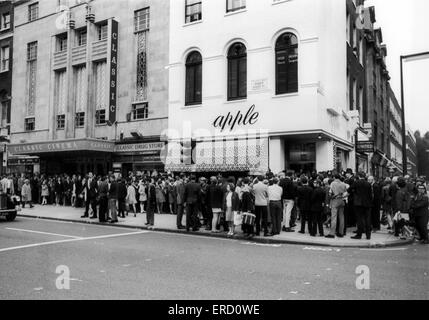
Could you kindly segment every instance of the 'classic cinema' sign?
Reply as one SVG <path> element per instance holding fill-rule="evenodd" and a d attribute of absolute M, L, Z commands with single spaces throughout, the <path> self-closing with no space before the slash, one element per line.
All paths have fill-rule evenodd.
<path fill-rule="evenodd" d="M 246 114 L 242 114 L 240 110 L 234 115 L 230 112 L 225 116 L 218 116 L 212 125 L 216 128 L 220 128 L 223 132 L 228 126 L 231 132 L 235 127 L 238 126 L 254 125 L 258 121 L 259 117 L 259 112 L 255 112 L 255 105 L 252 105 L 248 110 Z"/>
<path fill-rule="evenodd" d="M 111 47 L 110 50 L 111 51 L 110 58 L 110 80 L 109 85 L 110 89 L 109 96 L 109 124 L 112 125 L 116 122 L 117 97 L 117 74 L 118 44 L 118 22 L 112 19 Z"/>

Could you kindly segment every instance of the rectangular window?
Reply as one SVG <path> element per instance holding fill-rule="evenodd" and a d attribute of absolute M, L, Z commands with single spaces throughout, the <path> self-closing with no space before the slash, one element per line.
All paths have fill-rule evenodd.
<path fill-rule="evenodd" d="M 246 0 L 227 0 L 227 12 L 232 12 L 244 9 L 246 8 Z"/>
<path fill-rule="evenodd" d="M 104 25 L 100 25 L 98 29 L 98 39 L 99 41 L 104 40 L 108 38 L 108 25 L 106 24 L 102 24 Z"/>
<path fill-rule="evenodd" d="M 29 22 L 33 21 L 37 19 L 38 19 L 39 15 L 39 4 L 37 3 L 35 3 L 28 6 L 28 17 Z"/>
<path fill-rule="evenodd" d="M 202 18 L 202 1 L 200 0 L 186 0 L 185 17 L 185 22 L 188 23 L 201 20 Z"/>
<path fill-rule="evenodd" d="M 75 127 L 78 128 L 84 127 L 85 121 L 85 112 L 77 112 L 75 118 Z"/>
<path fill-rule="evenodd" d="M 67 41 L 68 41 L 66 36 L 61 36 L 57 37 L 57 52 L 60 52 L 67 51 Z"/>
<path fill-rule="evenodd" d="M 138 120 L 147 119 L 148 117 L 148 103 L 143 103 L 141 104 L 136 104 L 132 106 L 132 119 L 134 120 Z"/>
<path fill-rule="evenodd" d="M 134 28 L 135 32 L 139 32 L 149 30 L 150 22 L 150 17 L 149 8 L 145 8 L 134 12 Z"/>
<path fill-rule="evenodd" d="M 10 46 L 4 46 L 6 47 L 2 47 L 0 51 L 0 72 L 4 72 L 9 70 L 10 49 L 9 47 Z"/>
<path fill-rule="evenodd" d="M 109 99 L 108 92 L 108 77 L 107 64 L 104 60 L 104 62 L 100 62 L 95 65 L 95 94 L 96 110 L 107 109 L 108 97 Z"/>
<path fill-rule="evenodd" d="M 1 17 L 0 31 L 1 30 L 5 30 L 10 29 L 10 13 L 4 13 Z"/>
<path fill-rule="evenodd" d="M 25 121 L 25 131 L 34 131 L 35 129 L 35 118 L 33 117 L 31 118 L 26 118 Z"/>
<path fill-rule="evenodd" d="M 10 116 L 11 109 L 11 105 L 10 100 L 7 100 L 0 103 L 1 107 L 1 128 L 7 128 L 10 124 L 11 114 Z"/>
<path fill-rule="evenodd" d="M 135 101 L 147 101 L 147 43 L 148 45 L 147 39 L 148 31 L 144 31 L 136 33 L 137 43 L 137 66 L 136 93 L 136 97 Z"/>
<path fill-rule="evenodd" d="M 87 43 L 87 30 L 83 30 L 79 32 L 78 37 L 78 46 L 85 46 Z"/>
<path fill-rule="evenodd" d="M 106 120 L 106 110 L 97 110 L 96 113 L 96 125 L 103 125 L 107 123 Z"/>
<path fill-rule="evenodd" d="M 36 42 L 32 42 L 27 45 L 27 59 L 28 61 L 32 61 L 37 60 L 38 43 Z"/>
<path fill-rule="evenodd" d="M 65 115 L 63 114 L 61 115 L 57 115 L 57 130 L 63 130 L 65 127 Z"/>
<path fill-rule="evenodd" d="M 80 66 L 75 68 L 74 69 L 74 77 L 75 91 L 76 111 L 77 113 L 86 111 L 87 100 L 88 84 L 87 77 L 86 66 Z"/>

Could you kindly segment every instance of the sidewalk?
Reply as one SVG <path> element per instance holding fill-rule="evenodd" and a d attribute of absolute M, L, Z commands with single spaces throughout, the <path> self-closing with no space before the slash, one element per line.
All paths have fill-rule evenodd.
<path fill-rule="evenodd" d="M 405 240 L 401 240 L 388 233 L 387 229 L 383 228 L 381 231 L 372 234 L 372 240 L 366 240 L 364 236 L 362 240 L 355 240 L 351 239 L 353 229 L 349 230 L 347 235 L 343 238 L 328 239 L 324 237 L 312 237 L 308 234 L 301 234 L 297 232 L 291 233 L 285 233 L 272 237 L 255 237 L 251 240 L 246 239 L 242 236 L 241 227 L 235 228 L 238 234 L 232 238 L 236 239 L 268 244 L 294 244 L 320 246 L 339 247 L 368 248 L 379 248 L 406 245 L 413 243 L 414 239 Z M 85 209 L 80 208 L 78 209 L 69 207 L 43 206 L 37 205 L 32 209 L 24 208 L 17 216 L 54 220 L 66 221 L 80 223 L 88 223 L 100 225 L 106 225 L 131 228 L 146 229 L 146 214 L 137 214 L 136 218 L 132 213 L 124 219 L 119 218 L 119 223 L 111 224 L 101 223 L 96 219 L 81 218 Z M 187 233 L 186 230 L 177 230 L 176 225 L 176 216 L 168 214 L 156 215 L 155 216 L 155 231 L 160 231 L 178 233 Z M 200 232 L 189 232 L 192 234 L 213 237 L 227 238 L 226 233 L 214 234 L 201 228 Z M 300 231 L 299 224 L 294 230 Z M 185 225 L 185 216 L 183 220 L 183 225 Z M 326 230 L 324 234 L 329 234 Z"/>

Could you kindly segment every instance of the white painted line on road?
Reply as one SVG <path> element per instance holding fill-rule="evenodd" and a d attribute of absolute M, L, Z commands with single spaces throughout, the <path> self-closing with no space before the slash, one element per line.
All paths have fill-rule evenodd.
<path fill-rule="evenodd" d="M 22 232 L 33 233 L 39 234 L 56 236 L 70 238 L 78 239 L 82 239 L 82 237 L 76 236 L 67 235 L 54 233 L 45 232 L 33 230 L 20 229 L 14 228 L 4 228 L 7 230 Z"/>
<path fill-rule="evenodd" d="M 362 251 L 404 251 L 409 249 L 407 248 L 387 248 L 383 249 L 379 248 L 380 249 L 374 248 L 367 248 L 365 249 L 359 249 Z"/>
<path fill-rule="evenodd" d="M 58 220 L 51 220 L 47 218 L 45 219 L 33 217 L 35 218 L 32 218 L 19 216 L 20 219 L 27 220 L 31 220 L 41 222 L 45 222 L 63 224 L 70 224 L 78 226 L 91 227 L 95 227 L 104 228 L 102 229 L 108 228 L 118 230 L 131 230 L 136 229 L 134 230 L 139 230 L 142 228 L 137 227 L 133 228 L 127 227 L 114 226 L 106 224 L 94 224 L 79 222 L 70 221 Z"/>
<path fill-rule="evenodd" d="M 273 247 L 278 248 L 282 246 L 281 244 L 268 244 L 252 242 L 246 242 L 241 244 L 246 245 L 251 245 L 258 246 L 269 247 Z"/>
<path fill-rule="evenodd" d="M 67 243 L 72 242 L 91 240 L 103 239 L 119 237 L 149 233 L 148 231 L 142 231 L 138 232 L 126 233 L 119 234 L 107 235 L 91 237 L 62 240 L 46 242 L 20 246 L 7 248 L 0 249 L 0 253 L 3 252 L 36 247 L 45 246 L 55 244 Z"/>

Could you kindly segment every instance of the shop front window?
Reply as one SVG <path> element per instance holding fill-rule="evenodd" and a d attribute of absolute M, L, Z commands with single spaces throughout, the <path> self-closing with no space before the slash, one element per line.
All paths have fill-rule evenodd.
<path fill-rule="evenodd" d="M 316 169 L 316 143 L 293 143 L 289 145 L 288 159 L 289 169 L 294 171 L 297 173 L 310 173 Z"/>

